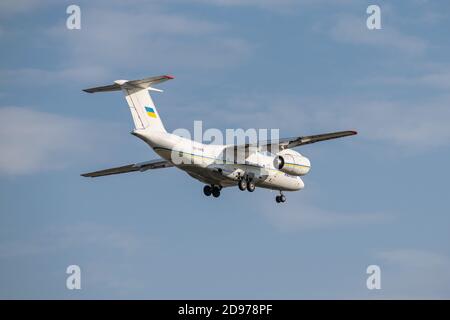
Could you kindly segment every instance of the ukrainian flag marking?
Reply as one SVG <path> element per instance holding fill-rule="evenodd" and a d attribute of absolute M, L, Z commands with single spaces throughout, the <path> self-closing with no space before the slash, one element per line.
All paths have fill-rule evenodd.
<path fill-rule="evenodd" d="M 148 116 L 153 118 L 157 118 L 156 114 L 153 108 L 146 106 L 145 105 L 145 109 Z"/>

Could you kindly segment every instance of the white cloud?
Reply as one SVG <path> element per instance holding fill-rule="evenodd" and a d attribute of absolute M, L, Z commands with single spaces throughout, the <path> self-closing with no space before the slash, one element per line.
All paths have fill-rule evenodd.
<path fill-rule="evenodd" d="M 0 151 L 1 155 L 0 162 L 0 174 L 13 175 L 28 174 L 43 171 L 61 169 L 80 161 L 93 151 L 107 144 L 103 143 L 111 134 L 105 135 L 104 132 L 112 133 L 115 126 L 72 118 L 21 107 L 1 107 L 0 112 Z"/>
<path fill-rule="evenodd" d="M 447 106 L 445 100 L 441 101 L 429 101 L 412 103 L 377 101 L 363 102 L 347 107 L 339 114 L 335 109 L 330 118 L 336 116 L 336 123 L 340 123 L 349 125 L 353 123 L 359 130 L 362 137 L 380 141 L 417 150 L 425 150 L 432 147 L 436 147 L 448 145 L 450 137 L 450 129 L 445 119 L 448 119 L 450 115 L 450 110 Z"/>
<path fill-rule="evenodd" d="M 219 6 L 248 6 L 255 7 L 270 8 L 287 6 L 291 6 L 295 4 L 299 1 L 291 0 L 193 0 L 193 2 L 197 2 L 207 4 Z M 299 2 L 305 3 L 303 2 L 310 3 L 313 1 L 301 1 Z"/>
<path fill-rule="evenodd" d="M 342 6 L 354 3 L 357 1 L 355 0 L 152 0 L 152 4 L 163 5 L 184 3 L 196 4 L 209 6 L 228 7 L 249 7 L 274 10 L 279 11 L 285 8 L 289 8 L 301 6 L 318 5 L 337 5 Z M 43 0 L 39 1 L 31 0 L 3 0 L 0 4 L 0 13 L 4 12 L 9 14 L 13 14 L 25 12 L 29 12 L 45 5 L 49 5 L 59 3 L 57 0 Z M 133 6 L 142 8 L 149 4 L 149 1 L 143 0 L 130 0 L 126 2 L 129 3 Z M 119 0 L 102 1 L 109 5 L 123 5 L 123 1 Z M 77 4 L 83 7 L 85 0 L 79 0 Z"/>
<path fill-rule="evenodd" d="M 369 30 L 366 25 L 366 20 L 367 16 L 356 17 L 348 15 L 338 16 L 336 24 L 331 28 L 330 32 L 333 39 L 339 42 L 348 43 L 358 45 L 366 45 L 385 50 L 390 50 L 394 49 L 402 52 L 405 54 L 421 54 L 427 49 L 427 44 L 423 39 L 413 36 L 405 34 L 398 30 L 392 25 L 387 26 L 383 25 L 381 30 Z"/>
<path fill-rule="evenodd" d="M 450 116 L 450 96 L 446 96 L 424 99 L 412 102 L 371 98 L 363 99 L 359 96 L 350 98 L 336 98 L 332 101 L 319 98 L 304 99 L 294 96 L 269 96 L 262 94 L 234 97 L 219 102 L 225 106 L 212 106 L 210 101 L 202 103 L 197 101 L 190 112 L 200 116 L 212 108 L 216 111 L 211 116 L 210 121 L 225 124 L 233 127 L 279 128 L 281 136 L 303 134 L 310 134 L 338 130 L 357 130 L 359 134 L 358 139 L 384 143 L 396 147 L 401 147 L 414 151 L 423 151 L 433 148 L 448 145 L 450 140 L 450 127 L 447 120 Z M 239 117 L 234 116 L 239 113 Z"/>
<path fill-rule="evenodd" d="M 203 69 L 228 67 L 235 64 L 249 56 L 251 48 L 250 44 L 240 36 L 233 34 L 232 27 L 207 20 L 200 16 L 192 16 L 166 12 L 159 6 L 152 4 L 143 4 L 138 7 L 127 8 L 112 6 L 98 6 L 83 11 L 82 29 L 73 33 L 58 25 L 48 30 L 48 35 L 55 38 L 62 45 L 72 63 L 77 67 L 86 67 L 95 65 L 101 68 L 117 70 L 146 69 L 189 68 L 198 68 Z"/>
<path fill-rule="evenodd" d="M 289 206 L 281 206 L 272 199 L 272 205 L 267 202 L 261 210 L 273 225 L 283 231 L 293 231 L 315 229 L 322 229 L 355 226 L 379 224 L 387 221 L 393 217 L 387 214 L 362 212 L 358 213 L 352 213 L 324 210 L 309 204 L 297 197 L 288 197 Z M 272 207 L 276 205 L 277 211 Z"/>
<path fill-rule="evenodd" d="M 450 87 L 450 71 L 444 70 L 443 71 L 426 74 L 422 76 L 417 79 L 418 83 L 421 84 L 421 83 L 429 86 L 442 88 L 445 89 L 449 89 Z"/>
<path fill-rule="evenodd" d="M 253 7 L 265 9 L 269 9 L 273 11 L 282 11 L 286 12 L 285 9 L 290 9 L 294 7 L 308 6 L 313 5 L 328 5 L 326 6 L 335 5 L 344 6 L 355 2 L 355 0 L 189 0 L 195 3 L 195 2 L 218 6 L 223 7 Z M 181 0 L 174 0 L 179 1 Z"/>
<path fill-rule="evenodd" d="M 420 250 L 403 249 L 397 250 L 388 250 L 380 252 L 375 255 L 375 260 L 380 262 L 382 281 L 382 291 L 384 297 L 395 298 L 420 299 L 431 299 L 448 298 L 450 294 L 450 256 L 438 253 Z"/>
<path fill-rule="evenodd" d="M 366 84 L 378 84 L 392 86 L 407 86 L 412 87 L 417 86 L 444 90 L 446 93 L 450 87 L 450 69 L 446 66 L 441 66 L 440 70 L 427 70 L 416 75 L 406 76 L 389 76 L 375 77 L 369 78 L 359 83 Z"/>
<path fill-rule="evenodd" d="M 149 237 L 144 238 L 121 228 L 91 223 L 79 223 L 63 227 L 49 227 L 35 234 L 27 235 L 31 238 L 15 240 L 11 242 L 5 242 L 0 244 L 0 258 L 31 257 L 52 254 L 57 254 L 67 250 L 73 250 L 77 248 L 91 248 L 94 246 L 100 251 L 110 250 L 124 254 L 134 253 L 144 249 L 148 249 L 154 241 Z"/>
<path fill-rule="evenodd" d="M 29 12 L 33 10 L 42 5 L 46 1 L 24 0 L 2 0 L 0 3 L 0 15 L 13 15 L 18 13 Z M 47 2 L 50 0 L 46 0 Z"/>
<path fill-rule="evenodd" d="M 179 14 L 167 11 L 161 3 L 152 3 L 137 1 L 133 6 L 124 6 L 122 2 L 117 1 L 106 4 L 90 4 L 87 9 L 82 9 L 82 21 L 81 30 L 69 31 L 61 21 L 46 29 L 41 24 L 36 27 L 42 29 L 42 41 L 55 44 L 63 59 L 56 59 L 53 69 L 33 68 L 20 68 L 12 70 L 0 70 L 4 75 L 1 79 L 9 79 L 23 84 L 44 85 L 67 81 L 89 82 L 125 78 L 129 78 L 132 73 L 147 76 L 160 72 L 172 72 L 176 69 L 201 70 L 209 70 L 213 68 L 225 68 L 237 65 L 250 56 L 253 46 L 239 35 L 239 30 L 234 30 L 232 25 L 209 20 L 200 15 Z M 3 32 L 0 26 L 0 37 Z M 62 17 L 66 14 L 62 10 Z"/>
<path fill-rule="evenodd" d="M 36 68 L 20 68 L 12 70 L 1 70 L 2 77 L 0 82 L 9 85 L 12 83 L 24 86 L 29 85 L 35 87 L 46 87 L 52 85 L 60 85 L 65 82 L 76 83 L 87 85 L 92 83 L 94 78 L 97 81 L 111 81 L 112 76 L 111 71 L 106 68 L 96 65 L 91 65 L 87 66 L 71 67 L 53 70 Z"/>

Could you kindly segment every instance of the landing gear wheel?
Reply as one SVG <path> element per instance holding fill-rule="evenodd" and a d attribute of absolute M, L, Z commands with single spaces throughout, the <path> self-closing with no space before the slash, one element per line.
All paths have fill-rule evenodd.
<path fill-rule="evenodd" d="M 276 200 L 277 203 L 284 203 L 286 201 L 286 197 L 283 195 L 282 191 L 280 191 L 280 195 L 277 195 L 275 200 Z"/>
<path fill-rule="evenodd" d="M 212 189 L 209 185 L 205 185 L 207 186 L 204 186 L 203 191 L 205 195 L 206 196 L 210 196 L 212 193 Z"/>
<path fill-rule="evenodd" d="M 216 198 L 220 196 L 220 188 L 216 186 L 215 185 L 212 189 L 212 193 L 213 197 L 215 197 Z"/>
<path fill-rule="evenodd" d="M 238 184 L 239 189 L 242 191 L 246 190 L 247 186 L 247 181 L 245 179 L 241 179 Z"/>
<path fill-rule="evenodd" d="M 249 181 L 247 184 L 247 189 L 249 192 L 253 192 L 254 191 L 256 187 L 254 182 L 253 181 Z"/>

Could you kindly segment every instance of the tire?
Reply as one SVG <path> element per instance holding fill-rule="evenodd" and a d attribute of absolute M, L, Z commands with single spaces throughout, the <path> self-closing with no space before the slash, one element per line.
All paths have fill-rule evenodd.
<path fill-rule="evenodd" d="M 253 181 L 249 181 L 247 184 L 247 189 L 249 192 L 253 192 L 254 191 L 256 187 L 254 182 Z"/>
<path fill-rule="evenodd" d="M 204 186 L 203 191 L 205 195 L 206 196 L 210 196 L 212 193 L 212 189 L 209 185 L 205 185 L 207 186 Z"/>
<path fill-rule="evenodd" d="M 246 190 L 247 186 L 247 184 L 246 180 L 242 179 L 241 179 L 238 184 L 239 189 L 242 191 Z"/>
<path fill-rule="evenodd" d="M 220 195 L 220 189 L 216 188 L 213 188 L 212 193 L 213 197 L 218 198 Z"/>
<path fill-rule="evenodd" d="M 276 196 L 276 202 L 279 203 L 280 203 L 280 197 L 278 196 Z"/>
<path fill-rule="evenodd" d="M 282 194 L 279 198 L 282 203 L 286 202 L 286 197 L 283 195 Z"/>

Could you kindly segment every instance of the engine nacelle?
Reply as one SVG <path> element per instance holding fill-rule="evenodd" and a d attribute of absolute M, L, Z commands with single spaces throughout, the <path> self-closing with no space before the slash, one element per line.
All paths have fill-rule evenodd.
<path fill-rule="evenodd" d="M 291 175 L 298 176 L 302 176 L 307 174 L 310 170 L 311 165 L 309 159 L 303 156 L 299 153 L 295 151 L 290 149 L 286 149 L 278 153 L 274 160 L 273 164 L 275 168 L 281 171 Z"/>

